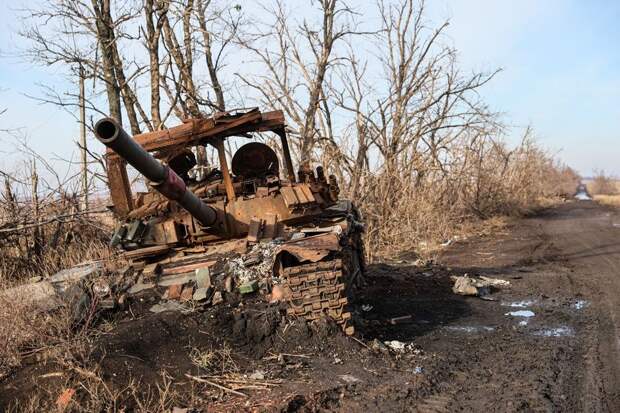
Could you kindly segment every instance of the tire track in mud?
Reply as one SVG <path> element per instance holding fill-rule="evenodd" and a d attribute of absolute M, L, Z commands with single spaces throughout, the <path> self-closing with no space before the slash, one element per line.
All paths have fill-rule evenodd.
<path fill-rule="evenodd" d="M 535 309 L 538 326 L 532 329 L 497 325 L 495 332 L 488 335 L 488 340 L 473 339 L 472 335 L 464 336 L 468 346 L 453 337 L 424 339 L 423 346 L 430 351 L 440 343 L 439 349 L 446 352 L 472 351 L 474 360 L 467 360 L 467 356 L 458 355 L 447 367 L 468 375 L 468 380 L 457 385 L 460 390 L 454 395 L 441 391 L 419 401 L 418 411 L 477 411 L 484 410 L 517 411 L 522 410 L 620 412 L 619 392 L 618 321 L 620 317 L 620 275 L 616 273 L 620 265 L 620 231 L 601 219 L 608 210 L 592 202 L 566 204 L 553 208 L 538 216 L 518 221 L 511 230 L 511 236 L 474 242 L 473 247 L 496 256 L 493 260 L 476 261 L 477 250 L 467 247 L 449 253 L 454 261 L 445 264 L 466 270 L 472 268 L 500 278 L 518 278 L 509 294 L 521 294 L 521 299 L 536 295 L 546 302 L 561 303 Z M 494 322 L 487 315 L 494 310 L 471 298 L 467 303 L 475 308 L 469 317 L 459 320 L 459 324 Z M 575 335 L 568 337 L 540 337 L 540 329 L 566 325 Z M 568 302 L 583 297 L 592 304 L 587 310 L 571 311 Z M 432 387 L 437 390 L 455 386 L 451 379 Z"/>
<path fill-rule="evenodd" d="M 449 407 L 450 403 L 454 400 L 454 395 L 450 393 L 438 393 L 424 399 L 417 404 L 415 412 L 420 413 L 448 413 L 452 411 Z"/>
<path fill-rule="evenodd" d="M 612 225 L 611 217 L 618 216 L 618 212 L 589 201 L 568 203 L 552 210 L 550 214 L 536 220 L 544 234 L 552 243 L 554 256 L 551 260 L 557 267 L 557 272 L 565 272 L 571 293 L 588 297 L 592 306 L 592 318 L 582 335 L 582 347 L 584 367 L 581 398 L 582 410 L 590 412 L 611 412 L 620 411 L 620 278 L 616 270 L 620 267 L 620 231 Z"/>
<path fill-rule="evenodd" d="M 576 242 L 581 252 L 576 259 L 568 262 L 581 276 L 569 275 L 570 279 L 582 289 L 589 291 L 594 298 L 598 296 L 599 300 L 592 300 L 597 312 L 596 324 L 591 327 L 592 334 L 588 336 L 587 351 L 584 358 L 586 367 L 584 410 L 594 412 L 617 411 L 620 407 L 619 393 L 620 379 L 620 326 L 618 319 L 620 284 L 616 272 L 620 265 L 620 251 L 613 249 L 613 238 L 620 236 L 620 231 L 615 230 L 607 218 L 611 214 L 600 208 L 587 208 L 589 216 L 576 220 L 577 228 L 574 233 L 565 233 L 564 242 L 568 245 Z M 581 234 L 576 238 L 575 232 Z M 605 376 L 600 372 L 606 372 Z"/>

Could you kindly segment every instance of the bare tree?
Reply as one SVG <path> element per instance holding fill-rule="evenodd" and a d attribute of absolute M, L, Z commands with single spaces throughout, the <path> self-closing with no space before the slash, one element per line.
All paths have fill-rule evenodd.
<path fill-rule="evenodd" d="M 160 3 L 153 0 L 145 0 L 144 4 L 145 22 L 146 29 L 143 30 L 149 57 L 150 89 L 151 125 L 151 129 L 158 130 L 162 127 L 160 85 L 160 66 L 159 47 L 161 36 L 161 32 L 164 20 L 160 17 L 167 11 L 164 7 L 161 7 Z"/>
<path fill-rule="evenodd" d="M 115 2 L 108 0 L 62 0 L 48 4 L 40 10 L 25 10 L 27 28 L 20 33 L 31 45 L 21 53 L 24 57 L 44 65 L 59 65 L 76 72 L 81 65 L 93 81 L 88 106 L 89 110 L 106 113 L 120 121 L 127 120 L 133 134 L 138 134 L 144 129 L 152 130 L 162 128 L 170 112 L 181 118 L 201 115 L 200 106 L 220 110 L 225 110 L 225 93 L 220 75 L 226 53 L 243 19 L 242 8 L 227 1 L 195 0 L 176 1 L 134 0 Z M 72 109 L 77 106 L 77 95 L 51 92 L 43 101 Z M 198 82 L 195 75 L 198 65 L 207 68 L 210 82 Z M 145 106 L 143 87 L 149 88 L 150 95 Z M 162 100 L 162 88 L 169 100 Z M 103 89 L 105 98 L 101 100 L 100 85 Z"/>
<path fill-rule="evenodd" d="M 255 25 L 255 33 L 239 39 L 239 43 L 252 53 L 263 66 L 266 74 L 250 77 L 238 72 L 238 75 L 245 84 L 260 94 L 262 103 L 271 107 L 283 108 L 293 123 L 295 131 L 299 138 L 296 146 L 301 165 L 309 163 L 318 140 L 329 135 L 327 139 L 334 139 L 329 129 L 329 109 L 321 114 L 321 103 L 324 99 L 325 80 L 338 58 L 334 53 L 336 45 L 355 33 L 354 11 L 341 0 L 321 0 L 313 3 L 319 16 L 319 24 L 313 24 L 304 18 L 301 22 L 294 21 L 282 2 L 276 1 L 275 8 L 265 10 L 270 15 L 274 16 L 274 21 Z"/>
<path fill-rule="evenodd" d="M 204 110 L 221 112 L 248 101 L 285 112 L 292 141 L 293 155 L 305 172 L 313 161 L 320 163 L 336 176 L 344 193 L 360 204 L 368 220 L 368 251 L 386 250 L 397 244 L 412 245 L 426 238 L 446 237 L 465 216 L 483 218 L 524 208 L 542 194 L 554 193 L 543 176 L 553 176 L 556 182 L 573 182 L 574 176 L 565 171 L 533 143 L 527 130 L 519 146 L 511 149 L 502 141 L 503 127 L 497 115 L 482 100 L 479 91 L 498 73 L 463 73 L 458 64 L 456 49 L 445 36 L 448 21 L 434 25 L 427 19 L 424 0 L 377 0 L 376 7 L 350 5 L 344 0 L 314 0 L 304 5 L 304 14 L 290 8 L 290 2 L 274 0 L 243 7 L 231 0 L 89 0 L 58 0 L 30 13 L 29 28 L 22 33 L 32 43 L 23 55 L 43 65 L 57 65 L 73 76 L 78 67 L 84 67 L 89 87 L 84 103 L 89 114 L 108 114 L 129 124 L 132 133 L 161 129 L 175 120 L 203 115 Z M 75 111 L 78 95 L 49 89 L 41 100 Z M 232 94 L 239 84 L 247 97 L 241 99 Z M 231 50 L 239 56 L 234 60 L 227 57 Z M 121 163 L 107 166 L 123 171 Z M 231 61 L 244 63 L 232 68 Z"/>
<path fill-rule="evenodd" d="M 441 36 L 449 23 L 444 23 L 435 29 L 429 29 L 424 25 L 425 7 L 424 1 L 402 0 L 395 4 L 380 2 L 379 7 L 382 23 L 382 34 L 379 39 L 384 51 L 380 58 L 386 74 L 387 94 L 377 102 L 376 114 L 371 120 L 373 140 L 385 161 L 386 169 L 390 171 L 404 170 L 411 173 L 420 166 L 422 153 L 429 153 L 431 162 L 438 167 L 441 163 L 441 153 L 460 132 L 478 126 L 485 126 L 491 119 L 485 105 L 479 99 L 476 92 L 498 72 L 488 74 L 478 73 L 466 76 L 460 73 L 456 63 L 456 50 L 442 42 Z"/>

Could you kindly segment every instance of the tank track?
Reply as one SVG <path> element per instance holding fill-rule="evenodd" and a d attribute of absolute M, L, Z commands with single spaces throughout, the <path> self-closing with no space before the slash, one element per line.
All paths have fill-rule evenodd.
<path fill-rule="evenodd" d="M 348 335 L 353 335 L 355 330 L 351 322 L 352 315 L 349 309 L 349 297 L 347 297 L 347 280 L 345 276 L 346 272 L 340 259 L 300 265 L 283 269 L 282 274 L 286 285 L 291 291 L 288 314 L 293 316 L 302 317 L 309 321 L 314 321 L 327 316 L 333 319 L 343 330 Z"/>

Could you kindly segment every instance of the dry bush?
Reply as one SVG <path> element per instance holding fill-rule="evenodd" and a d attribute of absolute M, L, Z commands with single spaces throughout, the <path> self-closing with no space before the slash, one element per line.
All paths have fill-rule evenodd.
<path fill-rule="evenodd" d="M 601 170 L 595 171 L 595 175 L 593 178 L 591 183 L 589 183 L 588 188 L 589 192 L 593 195 L 617 195 L 619 191 L 616 181 L 612 176 L 606 175 L 605 171 Z"/>
<path fill-rule="evenodd" d="M 106 214 L 97 209 L 98 213 L 87 214 L 78 207 L 79 201 L 77 196 L 71 195 L 60 188 L 44 191 L 39 188 L 37 171 L 32 170 L 30 180 L 18 180 L 5 175 L 4 190 L 0 195 L 0 285 L 13 284 L 33 276 L 45 276 L 87 260 L 94 260 L 108 256 L 111 252 L 107 247 L 111 227 L 105 220 Z"/>
<path fill-rule="evenodd" d="M 74 370 L 86 365 L 92 348 L 91 343 L 98 330 L 92 329 L 95 313 L 95 308 L 86 308 L 85 318 L 76 318 L 75 301 L 80 297 L 70 294 L 61 307 L 49 312 L 42 312 L 35 307 L 31 300 L 21 298 L 20 294 L 31 294 L 18 288 L 4 290 L 22 283 L 32 276 L 45 277 L 81 262 L 109 257 L 112 252 L 107 248 L 109 227 L 101 221 L 98 214 L 89 214 L 78 208 L 78 199 L 61 189 L 71 189 L 72 182 L 54 189 L 40 187 L 37 171 L 33 168 L 25 173 L 29 179 L 4 173 L 4 189 L 0 194 L 0 289 L 5 291 L 0 296 L 0 377 L 18 366 L 27 358 L 45 362 L 50 361 Z"/>
<path fill-rule="evenodd" d="M 360 193 L 358 202 L 367 222 L 366 249 L 371 260 L 414 249 L 419 251 L 432 250 L 432 246 L 457 236 L 466 235 L 474 222 L 500 216 L 519 216 L 546 204 L 547 200 L 568 195 L 570 187 L 574 191 L 580 179 L 573 171 L 556 164 L 553 158 L 538 147 L 528 135 L 518 147 L 511 150 L 505 145 L 491 139 L 479 140 L 473 145 L 459 145 L 452 148 L 456 154 L 452 162 L 439 168 L 419 169 L 415 174 L 400 176 L 384 171 L 364 177 L 365 184 Z"/>
<path fill-rule="evenodd" d="M 0 376 L 5 374 L 13 368 L 19 366 L 24 358 L 33 358 L 40 361 L 53 361 L 59 364 L 71 364 L 78 365 L 85 362 L 89 358 L 90 346 L 91 341 L 96 330 L 91 329 L 95 314 L 95 308 L 88 308 L 83 317 L 76 318 L 75 308 L 78 297 L 73 300 L 69 300 L 57 309 L 49 312 L 37 311 L 31 304 L 13 297 L 2 296 L 0 302 Z"/>

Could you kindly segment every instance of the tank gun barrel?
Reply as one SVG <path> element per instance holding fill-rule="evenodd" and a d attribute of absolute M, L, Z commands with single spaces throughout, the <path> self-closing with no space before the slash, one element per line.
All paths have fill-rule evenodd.
<path fill-rule="evenodd" d="M 202 201 L 192 192 L 187 188 L 183 180 L 171 169 L 157 160 L 141 146 L 130 137 L 117 121 L 111 118 L 103 118 L 95 124 L 95 135 L 101 142 L 124 159 L 150 181 L 151 185 L 163 195 L 168 198 L 177 202 L 204 226 L 213 226 L 217 220 L 217 213 L 213 208 Z"/>

